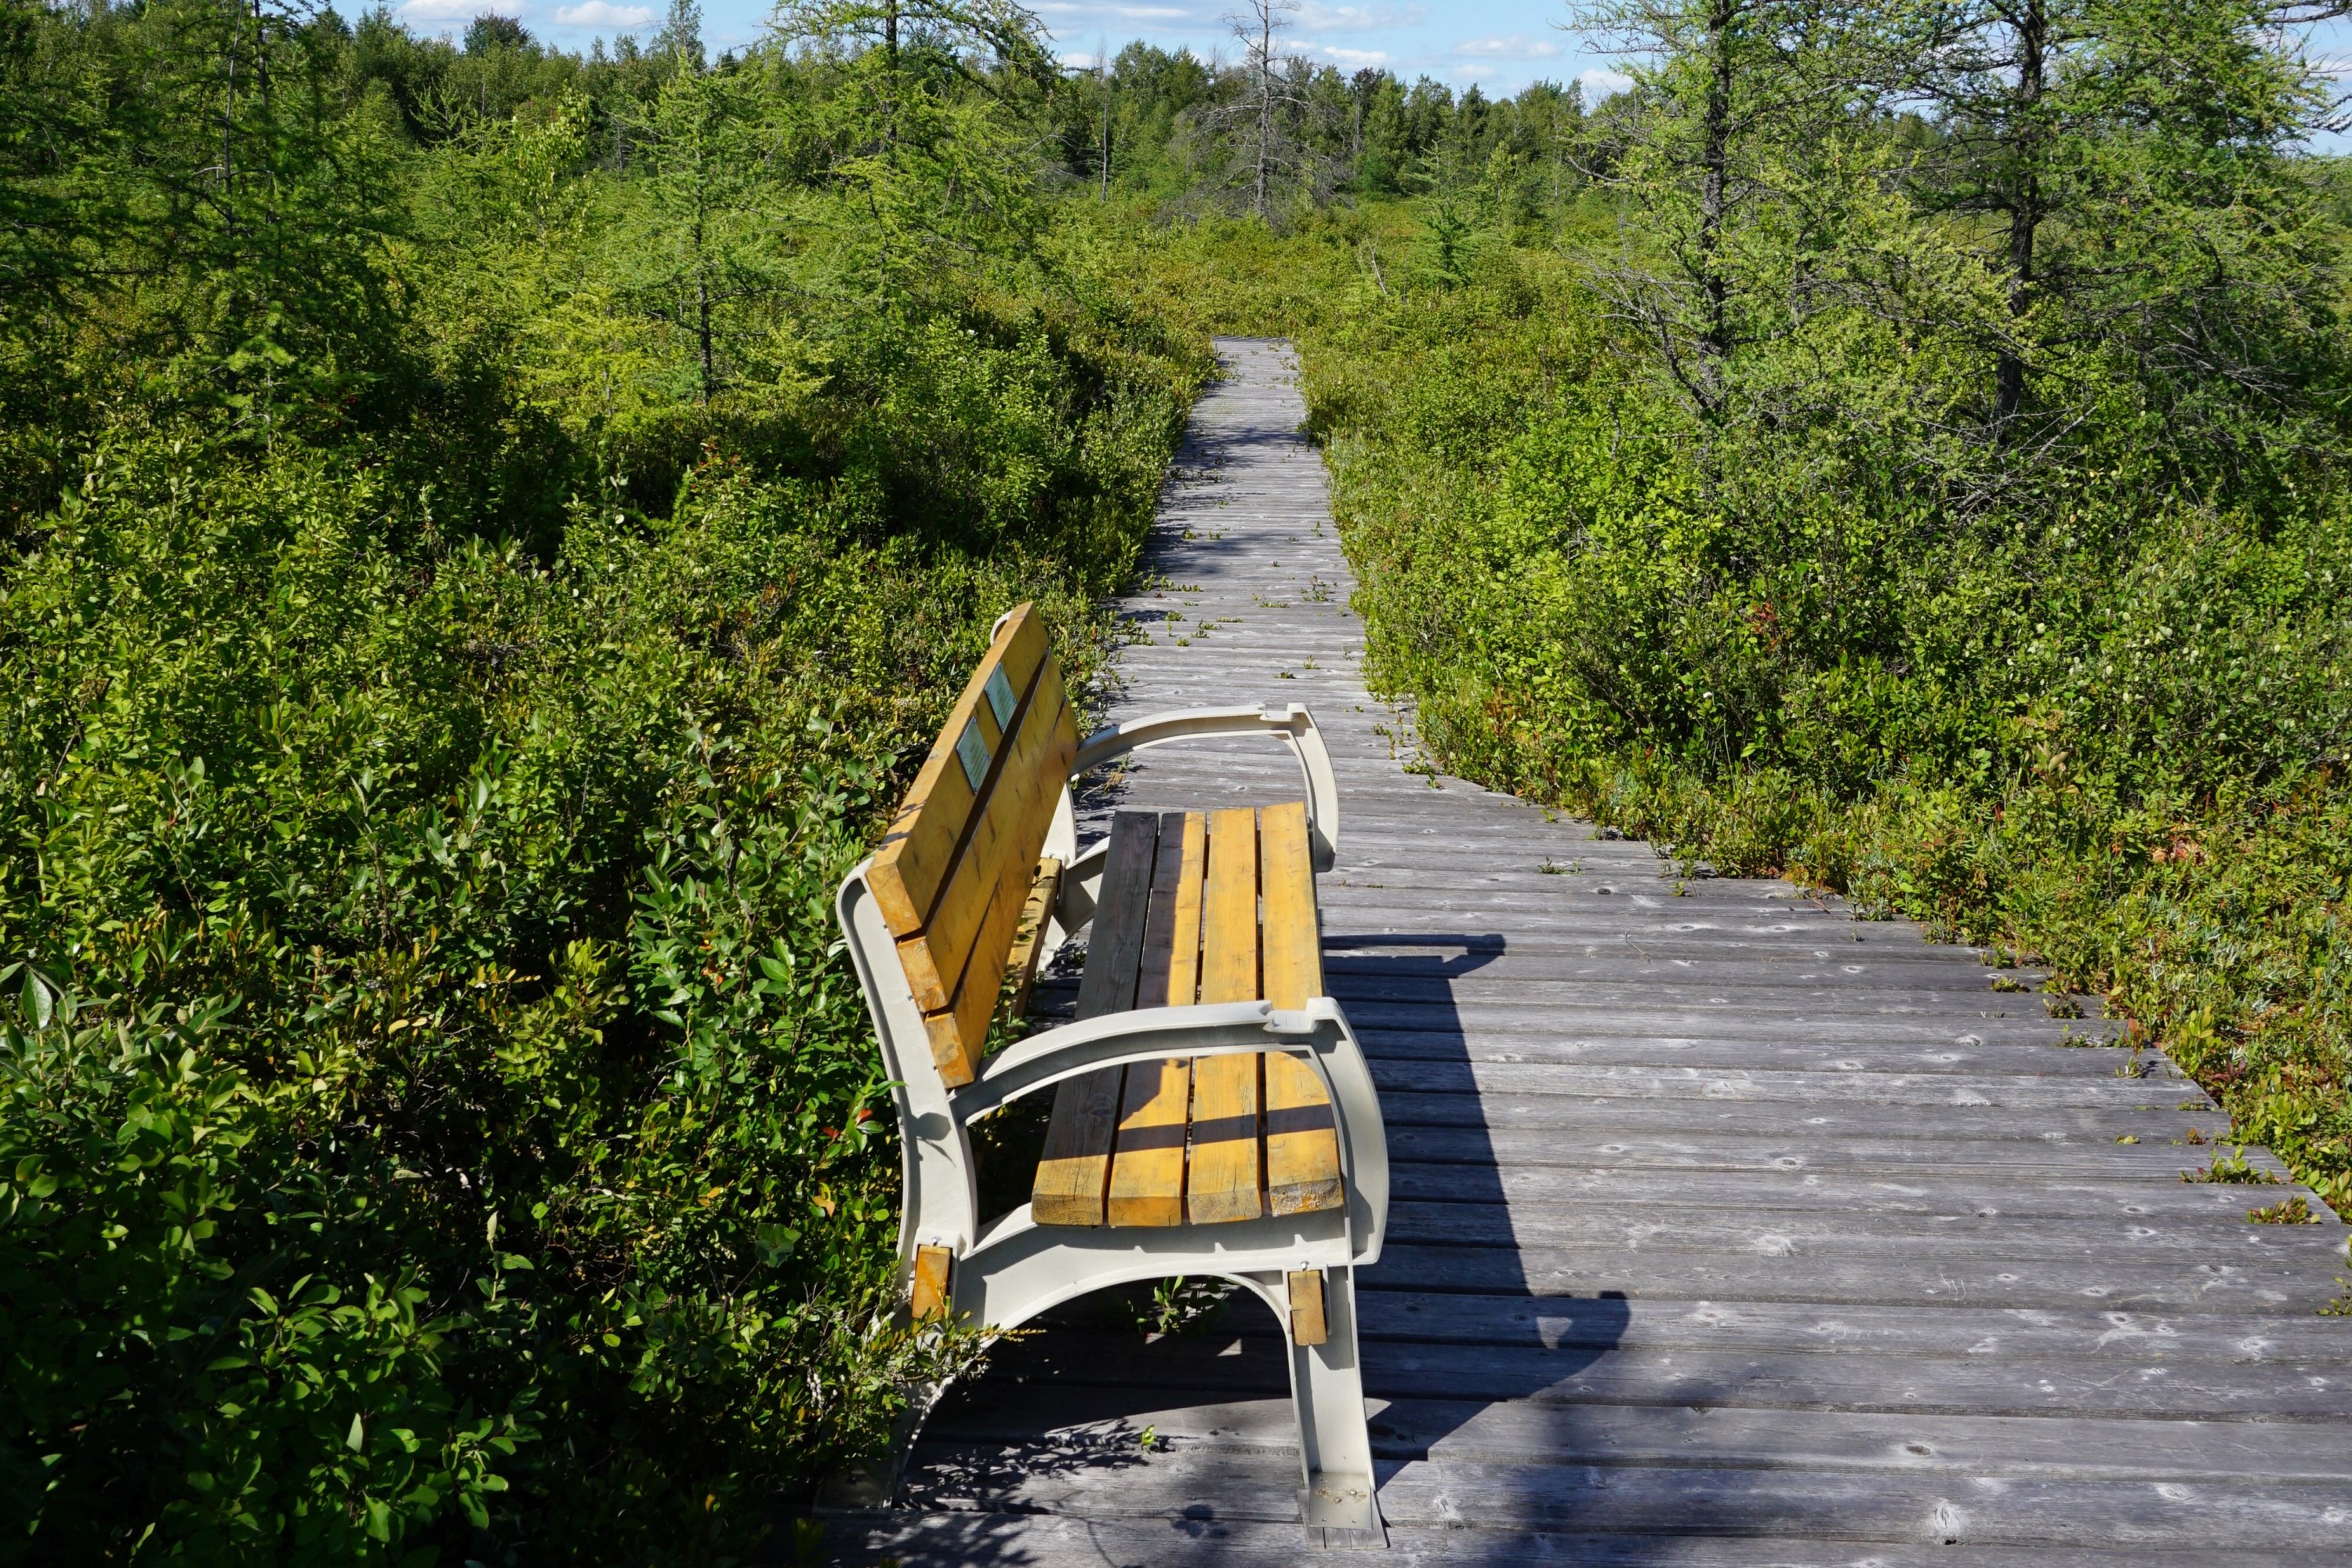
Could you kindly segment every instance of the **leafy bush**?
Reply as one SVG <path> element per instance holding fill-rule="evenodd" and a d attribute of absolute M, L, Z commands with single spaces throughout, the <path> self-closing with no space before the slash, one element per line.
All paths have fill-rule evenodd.
<path fill-rule="evenodd" d="M 568 59 L 488 34 L 512 98 L 383 97 L 381 71 L 456 68 L 380 16 L 364 23 L 163 5 L 19 16 L 0 30 L 0 125 L 49 124 L 37 157 L 8 141 L 0 268 L 41 284 L 0 322 L 0 354 L 58 383 L 0 405 L 0 963 L 10 1000 L 0 1004 L 0 1552 L 47 1561 L 728 1562 L 758 1541 L 772 1495 L 889 1443 L 911 1390 L 971 1364 L 975 1339 L 897 1315 L 895 1128 L 832 903 L 1006 607 L 1036 599 L 1082 691 L 1114 635 L 1098 597 L 1130 572 L 1203 354 L 1112 289 L 1081 238 L 1016 201 L 937 230 L 877 233 L 840 163 L 862 112 L 824 60 Z M 992 157 L 1011 110 L 960 75 L 932 72 L 934 152 Z M 215 158 L 226 136 L 238 157 L 215 202 L 175 205 L 188 157 Z M 868 163 L 905 214 L 927 210 L 926 170 Z M 264 60 L 274 91 L 235 91 L 215 60 Z"/>

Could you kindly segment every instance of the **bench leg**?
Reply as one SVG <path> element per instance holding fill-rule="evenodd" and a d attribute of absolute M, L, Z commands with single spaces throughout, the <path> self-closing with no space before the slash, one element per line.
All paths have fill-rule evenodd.
<path fill-rule="evenodd" d="M 1301 1495 L 1301 1514 L 1310 1546 L 1385 1548 L 1389 1542 L 1379 1510 L 1359 1360 L 1352 1268 L 1341 1267 L 1324 1269 L 1322 1342 L 1300 1344 L 1295 1323 L 1285 1321 L 1294 1400 L 1300 1434 L 1305 1486 Z M 1288 1289 L 1276 1276 L 1277 1291 Z"/>

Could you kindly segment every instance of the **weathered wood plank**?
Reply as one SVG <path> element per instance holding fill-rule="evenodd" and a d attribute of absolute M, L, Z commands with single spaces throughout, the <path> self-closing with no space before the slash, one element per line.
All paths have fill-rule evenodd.
<path fill-rule="evenodd" d="M 1020 1564 L 1024 1568 L 1100 1568 L 1104 1563 L 1163 1565 L 1167 1568 L 1297 1568 L 1301 1551 L 1297 1524 L 1235 1518 L 1206 1497 L 1165 1518 L 1114 1519 L 969 1510 L 890 1516 L 887 1522 L 840 1521 L 828 1540 L 852 1562 L 899 1563 L 900 1568 L 971 1568 L 977 1564 Z M 1954 1549 L 1921 1541 L 1829 1543 L 1657 1533 L 1590 1534 L 1527 1530 L 1474 1530 L 1459 1524 L 1421 1525 L 1391 1522 L 1385 1563 L 1403 1568 L 1954 1568 Z M 2210 1551 L 2104 1550 L 2063 1546 L 1973 1551 L 1966 1563 L 2033 1568 L 2210 1568 Z M 2229 1568 L 2348 1568 L 2352 1552 L 2300 1549 L 2281 1552 L 2240 1549 L 2229 1552 Z"/>
<path fill-rule="evenodd" d="M 2171 1142 L 2195 1125 L 2210 1139 L 2223 1136 L 2224 1121 L 2213 1112 L 2178 1110 L 2175 1097 L 2153 1084 L 2139 1107 L 2043 1107 L 2029 1113 L 1996 1107 L 1949 1105 L 1937 1107 L 1694 1099 L 1656 1100 L 1643 1106 L 1640 1124 L 1649 1132 L 1732 1131 L 1807 1138 L 1816 1142 L 1913 1136 L 1950 1142 L 1981 1140 L 2038 1144 L 2076 1140 Z M 1489 1130 L 1541 1129 L 1591 1137 L 1607 1137 L 1626 1127 L 1630 1108 L 1619 1100 L 1529 1095 L 1512 1100 L 1392 1090 L 1381 1094 L 1383 1110 L 1391 1130 L 1418 1126 L 1484 1127 Z M 2211 1150 L 2181 1144 L 2180 1167 L 2201 1163 Z"/>
<path fill-rule="evenodd" d="M 1186 1131 L 1191 1088 L 1191 1063 L 1181 1059 L 1128 1067 L 1106 1207 L 1108 1225 L 1162 1226 L 1182 1224 Z M 1158 822 L 1135 1003 L 1139 1006 L 1164 1005 L 1177 940 L 1176 903 L 1182 864 L 1183 815 L 1161 814 Z"/>
<path fill-rule="evenodd" d="M 1261 1109 L 1261 1058 L 1254 1055 L 1203 1058 L 1193 1075 L 1194 1101 L 1186 1203 L 1188 1217 L 1196 1225 L 1257 1218 L 1264 1213 Z M 1209 820 L 1201 994 L 1202 1003 L 1255 1000 L 1260 995 L 1257 827 L 1255 812 L 1246 808 L 1217 812 Z"/>
<path fill-rule="evenodd" d="M 1391 1158 L 1484 1170 L 1516 1168 L 1603 1169 L 1630 1172 L 1655 1169 L 1958 1175 L 1962 1173 L 2016 1171 L 2022 1163 L 2014 1141 L 1934 1138 L 1899 1131 L 1890 1136 L 1849 1136 L 1832 1141 L 1731 1126 L 1689 1131 L 1651 1131 L 1646 1115 L 1591 1140 L 1566 1141 L 1550 1132 L 1513 1128 L 1487 1129 L 1448 1125 L 1388 1126 Z M 2126 1146 L 2098 1140 L 2045 1136 L 2032 1147 L 2032 1167 L 2049 1173 L 2130 1174 L 2160 1184 L 2179 1181 L 2182 1170 L 2209 1153 L 2157 1142 Z M 2284 1174 L 2284 1168 L 2264 1152 L 2252 1151 L 2246 1157 L 2256 1168 Z M 2237 1186 L 2251 1200 L 2273 1201 L 2283 1188 Z"/>
<path fill-rule="evenodd" d="M 1492 1203 L 1399 1201 L 1391 1207 L 1391 1236 L 1398 1241 L 1468 1247 L 1739 1251 L 1779 1257 L 2036 1259 L 2180 1256 L 2245 1262 L 2251 1259 L 2333 1257 L 2344 1250 L 2343 1226 L 2248 1225 L 2242 1214 L 2166 1221 L 2145 1215 L 2101 1222 L 2074 1217 L 1878 1215 L 1865 1227 L 1834 1215 L 1687 1208 L 1601 1211 L 1572 1198 Z"/>
<path fill-rule="evenodd" d="M 885 834 L 869 868 L 868 883 L 879 910 L 896 935 L 908 936 L 920 930 L 954 861 L 979 793 L 956 756 L 956 744 L 969 724 L 975 727 L 992 763 L 1001 752 L 1002 733 L 987 692 L 989 680 L 1000 671 L 1016 692 L 1026 691 L 1049 652 L 1044 621 L 1032 605 L 1023 605 L 1011 615 L 950 712 L 948 722 Z"/>
<path fill-rule="evenodd" d="M 1698 1346 L 1548 1347 L 1392 1339 L 1366 1346 L 1364 1384 L 1370 1397 L 1513 1400 L 1561 1404 L 1959 1415 L 2334 1423 L 2342 1409 L 2343 1385 L 2309 1364 L 2116 1357 L 2088 1365 L 2070 1356 L 1889 1354 L 1866 1349 L 1833 1352 Z M 1024 1371 L 1033 1384 L 1156 1387 L 1171 1397 L 1188 1391 L 1280 1394 L 1288 1381 L 1278 1337 L 1246 1340 L 1237 1354 L 1232 1336 L 1204 1337 L 1171 1354 L 1132 1335 L 1062 1326 L 1041 1354 L 1024 1358 Z"/>
<path fill-rule="evenodd" d="M 1595 1253 L 1535 1247 L 1484 1248 L 1391 1242 L 1384 1252 L 1378 1278 L 1389 1289 L 1586 1296 L 1612 1289 L 1631 1297 L 1702 1297 L 1710 1300 L 1927 1306 L 1954 1304 L 2020 1310 L 2079 1310 L 2086 1304 L 2130 1311 L 2224 1311 L 2306 1318 L 2337 1298 L 2330 1269 L 2307 1258 L 2286 1260 L 2091 1258 L 1898 1260 L 1640 1248 Z"/>
<path fill-rule="evenodd" d="M 1123 1069 L 1110 1067 L 1071 1079 L 1057 1087 L 1044 1149 L 1033 1183 L 1032 1215 L 1041 1224 L 1091 1226 L 1103 1225 L 1112 1152 L 1121 1105 Z M 1131 1007 L 1140 963 L 1150 873 L 1157 836 L 1157 817 L 1145 813 L 1121 813 L 1114 828 L 1078 1005 L 1080 1016 L 1095 1016 Z"/>
<path fill-rule="evenodd" d="M 2273 1483 L 2340 1482 L 2352 1473 L 2352 1444 L 2338 1423 L 1968 1415 L 1441 1399 L 1387 1400 L 1372 1425 L 1373 1451 L 1380 1458 L 1574 1465 L 1662 1464 L 1926 1474 L 1960 1472 L 2084 1480 L 2210 1483 L 2234 1478 Z M 1286 1396 L 1202 1400 L 1202 1393 L 1170 1383 L 1143 1386 L 1003 1381 L 940 1412 L 927 1430 L 937 1441 L 1018 1443 L 1064 1434 L 1076 1444 L 1132 1441 L 1147 1425 L 1169 1440 L 1281 1450 L 1294 1438 L 1295 1416 Z"/>
<path fill-rule="evenodd" d="M 1265 999 L 1277 1008 L 1297 1009 L 1325 994 L 1307 822 L 1303 802 L 1266 806 L 1258 813 L 1264 904 L 1263 958 Z M 1286 1055 L 1270 1053 L 1265 1059 L 1266 1200 L 1269 1213 L 1279 1215 L 1337 1208 L 1345 1203 L 1335 1122 L 1324 1085 L 1308 1064 Z"/>
<path fill-rule="evenodd" d="M 1964 1478 L 1635 1466 L 1561 1468 L 1422 1460 L 1404 1463 L 1381 1487 L 1382 1508 L 1394 1522 L 1449 1526 L 1470 1539 L 1507 1529 L 1659 1535 L 1738 1535 L 1771 1540 L 1831 1538 L 1858 1542 L 1916 1541 L 1945 1546 L 2189 1549 L 2284 1552 L 2326 1542 L 2352 1501 L 2352 1484 L 2136 1486 L 2006 1478 L 1987 1485 Z M 1182 1519 L 1185 1507 L 1214 1507 L 1213 1518 L 1282 1521 L 1296 1481 L 1278 1468 L 1282 1456 L 1188 1443 L 1124 1463 L 1088 1463 L 1059 1443 L 1024 1449 L 987 1444 L 954 1452 L 958 1498 L 991 1510 L 1042 1510 L 1092 1519 Z"/>
<path fill-rule="evenodd" d="M 1503 1059 L 1435 1061 L 1423 1059 L 1373 1059 L 1373 1077 L 1381 1093 L 1461 1094 L 1473 1097 L 1570 1096 L 1586 1100 L 1689 1100 L 1800 1105 L 1861 1105 L 1915 1108 L 1929 1121 L 1939 1109 L 1955 1107 L 2036 1112 L 2056 1109 L 2133 1110 L 2160 1097 L 2177 1110 L 2186 1079 L 2170 1079 L 2171 1093 L 2156 1097 L 2150 1079 L 2118 1079 L 2112 1064 L 2105 1072 L 2055 1076 L 2002 1076 L 1916 1075 L 1882 1071 L 1750 1071 L 1733 1068 L 1654 1070 Z M 2218 1126 L 2227 1125 L 2217 1110 L 2204 1112 Z"/>
<path fill-rule="evenodd" d="M 2104 1170 L 2095 1174 L 2021 1172 L 2006 1165 L 1947 1173 L 1849 1171 L 1802 1173 L 1734 1168 L 1695 1170 L 1672 1168 L 1576 1170 L 1557 1166 L 1499 1166 L 1472 1185 L 1456 1165 L 1406 1161 L 1391 1166 L 1391 1195 L 1399 1200 L 1578 1202 L 1597 1210 L 1706 1209 L 1710 1211 L 1829 1213 L 1848 1217 L 1880 1215 L 2053 1217 L 2114 1222 L 2197 1217 L 2239 1225 L 2249 1208 L 2266 1201 L 2259 1189 L 2233 1184 L 2186 1183 Z M 2323 1221 L 2341 1233 L 2340 1221 Z"/>
<path fill-rule="evenodd" d="M 1885 1308 L 1852 1305 L 1826 1314 L 1812 1303 L 1541 1297 L 1367 1289 L 1360 1294 L 1359 1317 L 1367 1338 L 1599 1349 L 1736 1349 L 1751 1352 L 1861 1352 L 1952 1357 L 2075 1358 L 2085 1363 L 2199 1360 L 2239 1366 L 2342 1363 L 2352 1350 L 2352 1319 L 2326 1319 L 2306 1323 L 2220 1312 L 2021 1311 L 1959 1306 Z M 2352 1422 L 2338 1430 L 2347 1476 L 2352 1474 Z"/>

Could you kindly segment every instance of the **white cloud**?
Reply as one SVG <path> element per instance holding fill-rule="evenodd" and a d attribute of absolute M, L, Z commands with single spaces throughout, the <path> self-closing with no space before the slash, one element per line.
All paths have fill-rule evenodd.
<path fill-rule="evenodd" d="M 559 7 L 553 16 L 556 23 L 570 26 L 625 28 L 643 26 L 654 20 L 654 12 L 646 6 L 615 5 L 607 0 L 585 0 L 580 5 Z"/>
<path fill-rule="evenodd" d="M 521 0 L 408 0 L 398 12 L 401 21 L 414 23 L 464 22 L 486 12 L 512 16 L 520 16 L 525 8 Z"/>
<path fill-rule="evenodd" d="M 1633 79 L 1620 72 L 1595 67 L 1581 73 L 1577 79 L 1581 89 L 1584 101 L 1589 105 L 1597 104 L 1608 98 L 1630 89 L 1633 86 Z"/>
<path fill-rule="evenodd" d="M 1463 41 L 1455 44 L 1454 52 L 1458 55 L 1477 58 L 1540 58 L 1558 55 L 1560 46 L 1549 39 L 1529 40 L 1519 34 Z"/>
<path fill-rule="evenodd" d="M 1106 15 L 1128 21 L 1154 22 L 1198 20 L 1197 13 L 1183 7 L 1147 5 L 1109 5 L 1047 3 L 1033 5 L 1031 8 L 1043 16 L 1097 20 Z"/>
<path fill-rule="evenodd" d="M 1382 30 L 1420 26 L 1427 15 L 1421 6 L 1400 8 L 1384 5 L 1325 5 L 1314 0 L 1305 0 L 1297 13 L 1299 25 L 1310 30 Z"/>
<path fill-rule="evenodd" d="M 1341 65 L 1360 68 L 1381 67 L 1389 63 L 1391 57 L 1383 51 L 1353 49 L 1333 46 L 1323 46 L 1320 54 Z"/>

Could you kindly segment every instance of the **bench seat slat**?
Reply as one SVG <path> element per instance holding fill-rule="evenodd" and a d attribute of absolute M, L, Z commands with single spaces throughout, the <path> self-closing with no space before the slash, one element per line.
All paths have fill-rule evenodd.
<path fill-rule="evenodd" d="M 1261 1162 L 1261 1061 L 1254 1055 L 1203 1058 L 1193 1075 L 1192 1132 L 1186 1210 L 1193 1223 L 1218 1223 L 1259 1218 L 1263 1212 L 1263 1171 Z M 1200 1002 L 1204 1004 L 1255 1000 L 1260 996 L 1256 813 L 1249 807 L 1218 811 L 1210 816 Z"/>
<path fill-rule="evenodd" d="M 1128 1068 L 1106 1214 L 1110 1226 L 1172 1226 L 1183 1223 L 1186 1140 L 1192 1064 L 1180 1058 L 1151 1064 L 1132 1064 Z M 1178 895 L 1184 862 L 1184 814 L 1169 813 L 1160 816 L 1135 1006 L 1167 1005 L 1170 996 L 1170 979 L 1179 942 Z"/>
<path fill-rule="evenodd" d="M 1208 1223 L 1340 1207 L 1346 1201 L 1332 1111 L 1320 1079 L 1308 1065 L 1277 1052 L 1139 1065 L 1061 1085 L 1032 1204 L 1039 1223 L 1128 1226 Z M 1263 998 L 1282 1008 L 1297 1008 L 1324 992 L 1308 826 L 1303 802 L 1250 811 L 1117 815 L 1077 1011 L 1081 1018 L 1132 1007 Z"/>
<path fill-rule="evenodd" d="M 1303 802 L 1264 807 L 1260 813 L 1265 999 L 1276 1008 L 1296 1010 L 1324 992 L 1320 961 L 1318 912 L 1314 892 L 1309 829 Z M 1265 1059 L 1265 1174 L 1268 1210 L 1276 1216 L 1339 1207 L 1345 1203 L 1336 1130 L 1323 1082 L 1307 1062 L 1273 1053 Z"/>
<path fill-rule="evenodd" d="M 1174 929 L 1169 980 L 1168 1005 L 1189 1005 L 1198 1001 L 1201 937 L 1205 894 L 1208 817 L 1204 813 L 1193 812 L 1182 814 L 1180 870 L 1174 913 Z"/>
<path fill-rule="evenodd" d="M 1119 1113 L 1124 1068 L 1109 1068 L 1081 1075 L 1058 1085 L 1043 1154 L 1033 1186 L 1032 1216 L 1040 1224 L 1102 1226 L 1116 1130 Z M 1157 817 L 1149 813 L 1119 812 L 1115 816 L 1087 966 L 1081 981 L 1076 1014 L 1082 1019 L 1128 1010 L 1133 1004 L 1139 967 L 1157 827 Z"/>

